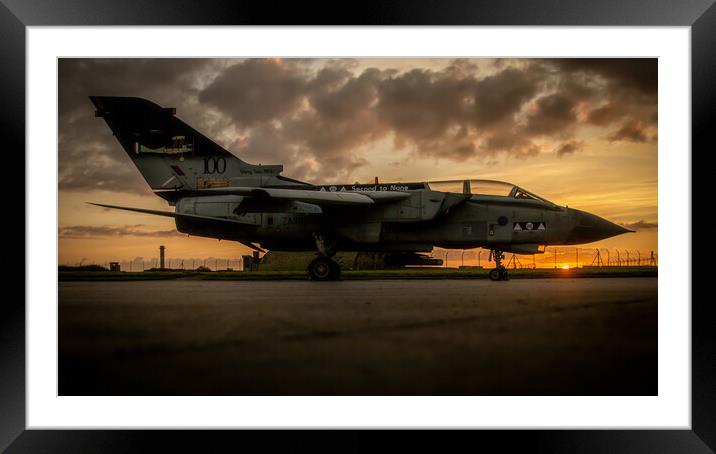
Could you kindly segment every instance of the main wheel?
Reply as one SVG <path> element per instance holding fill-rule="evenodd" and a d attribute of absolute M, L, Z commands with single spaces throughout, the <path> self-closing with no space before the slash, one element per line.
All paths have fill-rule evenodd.
<path fill-rule="evenodd" d="M 308 272 L 311 279 L 317 281 L 336 280 L 340 274 L 340 268 L 337 263 L 325 257 L 317 257 L 308 265 Z"/>
<path fill-rule="evenodd" d="M 502 274 L 500 270 L 496 268 L 494 269 L 492 269 L 489 273 L 489 278 L 494 281 L 497 281 L 502 279 Z"/>

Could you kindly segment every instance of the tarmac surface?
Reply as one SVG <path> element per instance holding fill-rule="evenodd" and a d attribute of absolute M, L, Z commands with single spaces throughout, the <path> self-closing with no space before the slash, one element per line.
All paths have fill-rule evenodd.
<path fill-rule="evenodd" d="M 657 278 L 561 278 L 493 282 L 486 280 L 403 280 L 349 281 L 319 283 L 307 281 L 209 281 L 59 282 L 59 395 L 657 395 Z"/>

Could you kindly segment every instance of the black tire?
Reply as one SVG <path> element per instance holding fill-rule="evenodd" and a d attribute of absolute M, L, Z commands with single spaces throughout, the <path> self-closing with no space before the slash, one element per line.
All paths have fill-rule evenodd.
<path fill-rule="evenodd" d="M 499 269 L 495 268 L 496 269 L 492 269 L 489 273 L 489 276 L 492 281 L 497 281 L 502 279 L 502 273 Z"/>
<path fill-rule="evenodd" d="M 340 269 L 336 263 L 329 259 L 324 257 L 318 257 L 309 263 L 308 272 L 311 280 L 320 281 L 328 281 L 337 279 L 335 270 L 338 268 L 338 276 L 340 273 Z"/>

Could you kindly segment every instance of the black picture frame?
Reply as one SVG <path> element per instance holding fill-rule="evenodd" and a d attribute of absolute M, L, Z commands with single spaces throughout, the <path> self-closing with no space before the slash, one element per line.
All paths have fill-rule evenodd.
<path fill-rule="evenodd" d="M 24 187 L 25 163 L 19 150 L 25 150 L 25 34 L 27 26 L 112 25 L 528 25 L 543 26 L 691 26 L 692 102 L 692 150 L 710 151 L 713 146 L 707 134 L 711 128 L 708 115 L 716 104 L 716 7 L 713 0 L 694 0 L 674 2 L 668 0 L 572 1 L 536 0 L 479 1 L 457 0 L 418 3 L 408 0 L 385 2 L 363 1 L 328 9 L 323 3 L 287 2 L 278 6 L 270 2 L 165 0 L 112 2 L 108 0 L 0 0 L 0 111 L 5 157 L 14 159 L 13 174 L 21 179 L 13 187 Z M 185 450 L 200 447 L 203 452 L 238 438 L 245 447 L 257 442 L 272 450 L 299 443 L 307 436 L 293 431 L 289 437 L 274 437 L 264 433 L 149 431 L 26 430 L 25 367 L 25 298 L 4 297 L 0 327 L 0 447 L 10 452 L 116 452 L 153 450 L 158 446 L 180 446 Z M 506 451 L 527 447 L 530 451 L 575 452 L 716 452 L 716 345 L 711 327 L 715 320 L 710 297 L 692 301 L 692 430 L 621 430 L 463 431 L 450 436 L 450 445 L 469 440 L 469 444 L 496 442 Z M 374 448 L 372 433 L 335 431 L 327 437 L 322 435 L 321 447 L 339 450 L 361 450 Z M 429 449 L 434 441 L 425 439 L 422 433 L 411 432 L 409 437 L 387 437 L 379 447 L 405 450 L 405 441 Z M 706 270 L 693 267 L 693 283 L 698 282 Z M 15 227 L 22 225 L 25 239 L 26 222 L 16 215 Z M 690 150 L 683 150 L 684 158 L 701 159 Z M 669 304 L 688 304 L 688 301 L 668 301 Z M 696 195 L 698 187 L 694 177 L 692 191 Z M 15 190 L 15 201 L 24 203 Z M 341 438 L 339 446 L 331 443 Z"/>

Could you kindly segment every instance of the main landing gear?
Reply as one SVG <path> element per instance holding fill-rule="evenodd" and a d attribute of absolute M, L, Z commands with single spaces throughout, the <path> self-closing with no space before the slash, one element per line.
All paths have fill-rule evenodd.
<path fill-rule="evenodd" d="M 308 268 L 308 272 L 311 280 L 320 281 L 338 280 L 340 278 L 341 268 L 336 262 L 327 257 L 323 257 L 319 256 L 310 262 Z"/>
<path fill-rule="evenodd" d="M 489 273 L 490 279 L 494 281 L 505 280 L 509 280 L 508 275 L 507 268 L 501 263 L 504 258 L 504 252 L 497 250 L 490 250 L 490 255 L 489 260 L 493 260 L 493 256 L 496 264 L 496 268 L 492 269 Z"/>
<path fill-rule="evenodd" d="M 311 280 L 318 281 L 322 281 L 339 280 L 341 273 L 341 266 L 330 258 L 336 254 L 333 248 L 334 243 L 328 244 L 324 236 L 318 234 L 314 234 L 314 238 L 318 251 L 318 257 L 312 260 L 308 266 L 308 272 Z"/>

